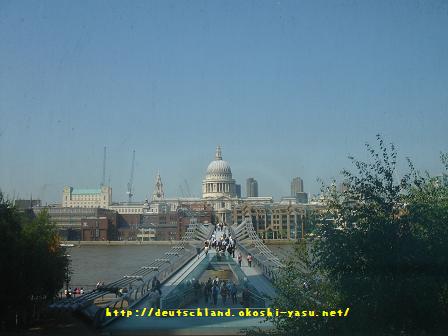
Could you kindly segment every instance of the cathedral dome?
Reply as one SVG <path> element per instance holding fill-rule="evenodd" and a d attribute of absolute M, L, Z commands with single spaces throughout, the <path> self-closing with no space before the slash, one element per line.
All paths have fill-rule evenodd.
<path fill-rule="evenodd" d="M 208 166 L 206 174 L 207 174 L 207 176 L 213 175 L 214 176 L 228 176 L 231 178 L 232 173 L 231 170 L 229 163 L 226 161 L 222 160 L 221 148 L 218 145 L 215 156 L 215 160 L 211 162 Z"/>
<path fill-rule="evenodd" d="M 232 174 L 230 166 L 228 162 L 223 160 L 213 160 L 208 166 L 207 170 L 207 174 L 218 175 L 227 175 Z"/>
<path fill-rule="evenodd" d="M 235 181 L 232 177 L 232 172 L 230 166 L 228 162 L 223 160 L 220 146 L 216 148 L 215 160 L 208 165 L 205 178 L 202 183 L 203 197 L 205 199 L 219 199 L 222 197 L 235 197 L 235 189 L 236 191 Z M 219 204 L 222 206 L 222 203 Z"/>

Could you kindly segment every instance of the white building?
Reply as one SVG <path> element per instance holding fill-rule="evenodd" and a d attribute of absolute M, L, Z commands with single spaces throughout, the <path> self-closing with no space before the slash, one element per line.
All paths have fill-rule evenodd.
<path fill-rule="evenodd" d="M 236 191 L 236 183 L 232 176 L 230 164 L 222 158 L 221 146 L 217 146 L 215 154 L 215 159 L 209 163 L 206 172 L 205 177 L 202 182 L 202 198 L 164 198 L 163 185 L 159 174 L 157 175 L 155 187 L 153 195 L 153 200 L 150 207 L 150 212 L 155 213 L 161 212 L 165 210 L 172 211 L 176 211 L 183 204 L 204 202 L 213 207 L 216 222 L 225 222 L 229 224 L 233 224 L 232 210 L 235 205 L 244 203 L 255 204 L 269 204 L 273 202 L 272 197 L 251 197 L 242 199 L 237 196 Z M 163 195 L 161 198 L 159 195 Z"/>
<path fill-rule="evenodd" d="M 210 162 L 207 169 L 205 178 L 202 183 L 202 191 L 203 199 L 211 198 L 213 199 L 221 197 L 228 197 L 232 198 L 236 197 L 235 182 L 236 181 L 232 178 L 232 174 L 230 166 L 228 162 L 223 160 L 220 146 L 218 146 L 216 150 L 215 159 L 214 161 Z"/>
<path fill-rule="evenodd" d="M 222 159 L 221 147 L 217 146 L 214 160 L 208 165 L 205 177 L 202 183 L 202 199 L 212 206 L 214 210 L 217 222 L 226 222 L 230 224 L 232 223 L 232 218 L 231 214 L 232 204 L 237 201 L 235 180 L 232 177 L 232 172 L 229 163 Z"/>
<path fill-rule="evenodd" d="M 103 208 L 117 211 L 120 214 L 161 214 L 176 211 L 184 205 L 189 204 L 193 205 L 204 202 L 213 207 L 216 222 L 225 222 L 229 224 L 233 223 L 232 212 L 232 208 L 237 205 L 246 204 L 254 205 L 269 204 L 273 203 L 272 197 L 253 197 L 241 198 L 237 196 L 235 179 L 233 179 L 230 164 L 222 158 L 221 146 L 217 146 L 214 160 L 208 165 L 205 176 L 202 182 L 202 198 L 189 197 L 175 198 L 169 198 L 165 197 L 162 180 L 159 172 L 156 177 L 154 190 L 150 202 L 146 201 L 143 203 L 136 202 L 130 203 L 112 203 L 112 188 L 103 185 L 100 189 L 78 189 L 68 186 L 64 187 L 62 203 L 62 207 Z"/>
<path fill-rule="evenodd" d="M 111 205 L 112 199 L 112 188 L 107 186 L 103 186 L 98 189 L 77 189 L 69 186 L 65 186 L 63 192 L 62 207 L 69 207 L 92 208 L 107 208 Z"/>
<path fill-rule="evenodd" d="M 113 210 L 120 214 L 140 214 L 144 213 L 145 205 L 141 203 L 136 202 L 130 203 L 125 202 L 123 203 L 117 203 L 111 204 L 108 208 L 108 209 Z"/>

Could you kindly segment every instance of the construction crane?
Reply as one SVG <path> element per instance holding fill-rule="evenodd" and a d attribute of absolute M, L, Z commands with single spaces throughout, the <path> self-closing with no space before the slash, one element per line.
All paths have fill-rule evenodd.
<path fill-rule="evenodd" d="M 179 189 L 181 193 L 182 197 L 185 197 L 185 193 L 183 188 L 182 185 L 179 185 Z"/>
<path fill-rule="evenodd" d="M 135 150 L 133 150 L 132 162 L 131 166 L 131 170 L 130 179 L 127 185 L 127 189 L 128 201 L 130 204 L 132 201 L 133 192 L 132 194 L 133 183 L 134 167 L 135 161 Z"/>
<path fill-rule="evenodd" d="M 186 193 L 187 197 L 192 197 L 192 196 L 189 185 L 186 179 L 184 179 L 184 181 L 186 189 Z"/>

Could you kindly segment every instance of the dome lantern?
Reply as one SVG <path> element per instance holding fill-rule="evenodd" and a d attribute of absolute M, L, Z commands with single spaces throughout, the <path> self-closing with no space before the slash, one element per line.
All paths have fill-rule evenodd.
<path fill-rule="evenodd" d="M 215 158 L 215 160 L 222 160 L 222 157 L 221 148 L 219 144 L 216 149 Z"/>

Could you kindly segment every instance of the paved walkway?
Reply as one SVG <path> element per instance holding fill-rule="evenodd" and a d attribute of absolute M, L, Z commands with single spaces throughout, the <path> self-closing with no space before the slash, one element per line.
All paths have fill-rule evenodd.
<path fill-rule="evenodd" d="M 235 252 L 235 258 L 233 258 L 236 264 L 238 265 L 237 256 L 238 258 L 238 253 L 242 253 L 242 264 L 241 269 L 246 276 L 248 280 L 260 293 L 272 298 L 276 296 L 276 292 L 271 282 L 266 278 L 261 270 L 253 264 L 250 268 L 247 261 L 247 254 L 245 254 L 243 250 L 237 249 Z"/>
<path fill-rule="evenodd" d="M 180 283 L 189 275 L 191 271 L 195 269 L 204 259 L 206 257 L 205 252 L 202 251 L 199 255 L 191 260 L 184 266 L 179 270 L 170 278 L 164 283 L 161 289 L 162 291 L 162 296 L 166 296 Z"/>
<path fill-rule="evenodd" d="M 129 318 L 122 318 L 114 322 L 104 330 L 106 334 L 113 335 L 123 335 L 128 334 L 139 335 L 161 335 L 165 334 L 188 335 L 240 335 L 242 330 L 249 328 L 272 328 L 272 324 L 259 317 L 238 317 L 238 311 L 242 308 L 241 303 L 241 293 L 239 293 L 237 303 L 233 305 L 230 296 L 224 306 L 221 296 L 218 297 L 218 305 L 214 306 L 211 302 L 206 303 L 202 296 L 197 303 L 190 305 L 190 309 L 200 308 L 219 309 L 223 310 L 231 307 L 232 316 L 222 317 L 173 317 L 165 318 L 133 316 Z M 246 276 L 249 282 L 261 293 L 271 297 L 275 296 L 275 290 L 269 281 L 256 266 L 248 267 L 246 256 L 241 252 L 243 256 L 243 261 L 241 269 Z M 205 258 L 205 253 L 202 251 L 198 258 L 192 260 L 162 286 L 162 296 L 166 295 L 172 290 Z M 143 302 L 133 309 L 141 311 L 147 304 L 147 302 Z M 224 232 L 220 231 L 215 231 L 216 238 L 219 239 Z M 238 267 L 237 256 L 240 251 L 235 251 L 235 266 Z M 209 250 L 210 257 L 217 253 L 213 248 Z"/>
<path fill-rule="evenodd" d="M 241 335 L 243 330 L 254 328 L 270 329 L 274 327 L 271 322 L 266 322 L 264 318 L 256 317 L 242 317 L 238 316 L 238 311 L 230 310 L 232 316 L 214 317 L 167 317 L 163 318 L 157 317 L 141 317 L 133 316 L 129 318 L 122 318 L 108 326 L 103 330 L 102 335 L 196 335 Z"/>
<path fill-rule="evenodd" d="M 272 298 L 276 296 L 276 292 L 271 282 L 264 276 L 262 271 L 257 267 L 253 264 L 250 268 L 247 261 L 247 254 L 240 250 L 238 248 L 235 252 L 235 256 L 233 259 L 238 266 L 238 261 L 237 259 L 238 253 L 241 253 L 243 258 L 242 263 L 241 270 L 246 276 L 248 280 L 260 293 Z M 215 231 L 216 239 L 220 239 L 225 231 L 226 235 L 228 235 L 228 229 L 224 229 L 224 232 L 219 231 Z"/>
<path fill-rule="evenodd" d="M 263 275 L 262 271 L 255 266 L 249 267 L 247 261 L 247 255 L 241 251 L 237 250 L 235 254 L 235 258 L 234 259 L 236 263 L 238 263 L 237 258 L 238 253 L 241 252 L 243 259 L 241 269 L 247 277 L 249 282 L 261 293 L 271 298 L 276 296 L 276 292 L 271 282 Z"/>

